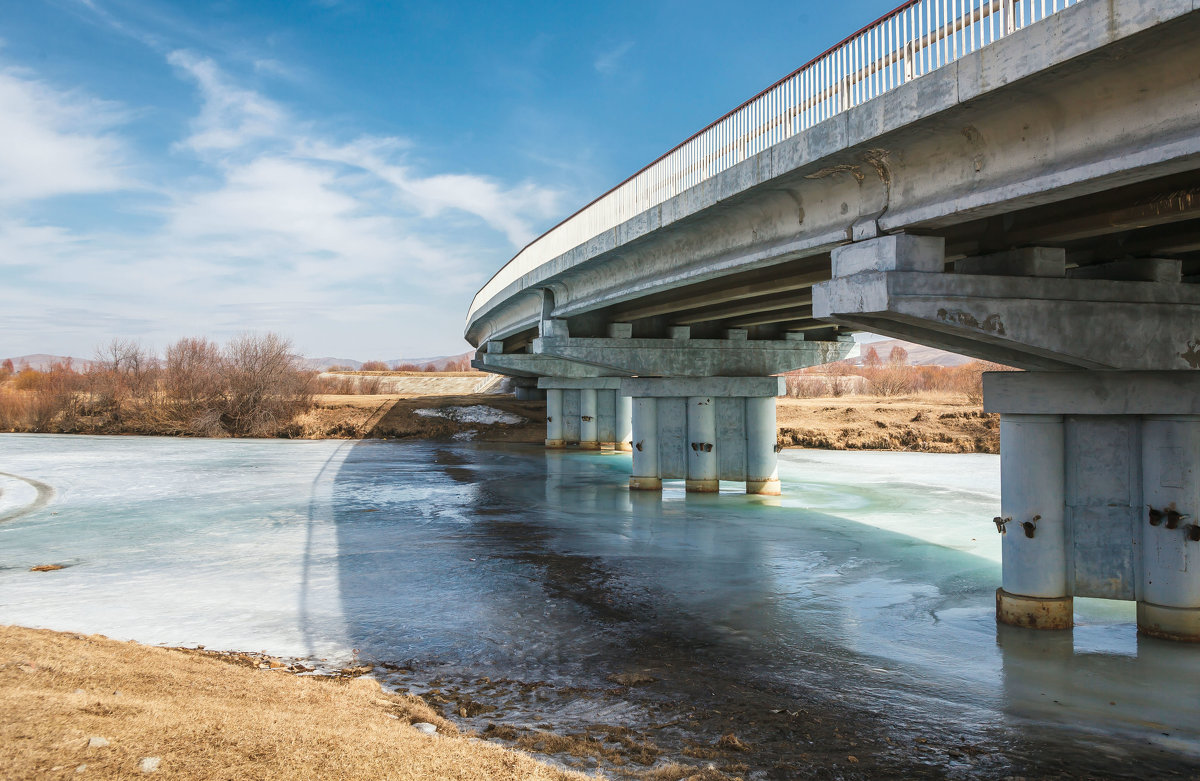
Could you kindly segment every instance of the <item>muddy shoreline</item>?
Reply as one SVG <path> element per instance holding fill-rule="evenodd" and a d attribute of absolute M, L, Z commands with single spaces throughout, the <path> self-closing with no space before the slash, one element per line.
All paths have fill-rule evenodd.
<path fill-rule="evenodd" d="M 637 658 L 652 652 L 658 660 L 635 670 L 609 675 L 605 685 L 564 685 L 547 681 L 471 675 L 422 661 L 357 660 L 342 668 L 319 659 L 283 659 L 249 652 L 177 649 L 267 671 L 377 680 L 387 691 L 418 696 L 463 734 L 521 750 L 564 768 L 620 779 L 727 781 L 735 779 L 793 779 L 958 778 L 1010 780 L 1029 778 L 1093 779 L 1200 778 L 1196 765 L 1152 747 L 1113 743 L 1102 736 L 1049 734 L 1035 725 L 998 731 L 985 724 L 948 723 L 937 729 L 885 718 L 883 713 L 838 702 L 837 693 L 803 686 L 801 691 L 736 679 L 722 666 L 681 653 L 666 641 L 637 649 Z M 703 688 L 680 685 L 700 680 L 708 681 Z"/>

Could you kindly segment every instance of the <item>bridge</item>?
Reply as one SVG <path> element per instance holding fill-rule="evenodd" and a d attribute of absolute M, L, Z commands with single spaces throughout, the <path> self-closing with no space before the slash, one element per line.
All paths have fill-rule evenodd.
<path fill-rule="evenodd" d="M 1200 0 L 914 0 L 854 34 L 676 147 L 521 250 L 474 296 L 465 335 L 478 349 L 476 367 L 516 378 L 520 394 L 546 394 L 548 447 L 632 448 L 631 490 L 658 490 L 663 479 L 685 479 L 688 491 L 717 491 L 720 480 L 744 481 L 749 493 L 778 493 L 774 397 L 782 393 L 780 373 L 839 359 L 850 351 L 855 330 L 889 335 L 1024 369 L 985 376 L 985 408 L 1001 417 L 1003 576 L 997 599 L 998 621 L 1036 628 L 1070 628 L 1074 596 L 1135 600 L 1141 632 L 1177 640 L 1200 639 L 1200 283 Z"/>

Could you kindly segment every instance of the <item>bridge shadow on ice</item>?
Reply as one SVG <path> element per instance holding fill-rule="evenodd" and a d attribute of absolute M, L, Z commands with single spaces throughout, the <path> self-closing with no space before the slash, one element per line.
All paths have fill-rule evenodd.
<path fill-rule="evenodd" d="M 991 596 L 1000 574 L 995 562 L 852 521 L 759 497 L 637 493 L 626 490 L 627 456 L 545 452 L 540 447 L 362 441 L 353 445 L 333 480 L 332 510 L 337 544 L 337 589 L 349 638 L 363 659 L 413 664 L 456 673 L 603 686 L 608 674 L 635 671 L 651 674 L 676 698 L 739 710 L 752 700 L 777 707 L 833 701 L 885 720 L 896 731 L 948 730 L 971 741 L 1010 741 L 1029 746 L 1048 739 L 1038 725 L 1062 726 L 1099 736 L 1116 735 L 1176 752 L 1200 755 L 1200 658 L 1189 648 L 1132 636 L 1132 626 L 1100 622 L 1065 634 L 996 630 Z M 789 502 L 803 503 L 804 485 L 785 485 Z M 1129 756 L 1130 746 L 1108 747 L 1114 755 Z"/>

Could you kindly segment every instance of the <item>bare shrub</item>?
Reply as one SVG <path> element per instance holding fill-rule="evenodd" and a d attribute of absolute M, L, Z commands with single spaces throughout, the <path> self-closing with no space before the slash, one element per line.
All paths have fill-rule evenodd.
<path fill-rule="evenodd" d="M 26 367 L 17 374 L 11 390 L 5 390 L 0 400 L 0 428 L 13 431 L 48 432 L 58 430 L 72 430 L 79 411 L 77 399 L 82 379 L 68 361 L 55 364 L 47 370 L 40 372 Z"/>
<path fill-rule="evenodd" d="M 0 430 L 7 431 L 26 431 L 32 393 L 5 388 L 0 390 Z"/>
<path fill-rule="evenodd" d="M 87 412 L 119 422 L 130 415 L 139 419 L 146 410 L 154 405 L 158 382 L 159 364 L 157 357 L 137 341 L 128 339 L 114 339 L 107 345 L 97 348 L 95 358 L 86 374 L 89 400 Z"/>
<path fill-rule="evenodd" d="M 357 393 L 356 377 L 323 374 L 317 376 L 313 387 L 314 393 L 333 395 L 352 395 Z"/>
<path fill-rule="evenodd" d="M 877 352 L 872 347 L 864 360 L 864 373 L 867 378 L 871 392 L 883 396 L 900 395 L 914 391 L 914 373 L 907 364 L 908 352 L 898 345 L 893 347 L 889 354 L 888 364 L 884 365 L 878 360 Z"/>
<path fill-rule="evenodd" d="M 958 367 L 953 367 L 951 379 L 948 390 L 964 394 L 969 402 L 973 404 L 982 404 L 983 398 L 982 375 L 987 372 L 1002 371 L 1017 371 L 1011 367 L 991 362 L 981 361 L 975 361 Z"/>
<path fill-rule="evenodd" d="M 785 386 L 787 395 L 796 398 L 814 398 L 824 395 L 825 389 L 825 378 L 817 375 L 794 373 L 785 376 Z"/>
<path fill-rule="evenodd" d="M 163 382 L 165 391 L 171 399 L 191 405 L 213 405 L 222 395 L 222 357 L 219 345 L 204 338 L 182 338 L 167 348 Z"/>
<path fill-rule="evenodd" d="M 377 360 L 371 360 L 362 364 L 361 371 L 388 371 L 389 368 L 386 362 Z"/>
<path fill-rule="evenodd" d="M 31 391 L 35 390 L 39 387 L 43 379 L 42 373 L 27 366 L 16 373 L 13 383 L 16 389 L 22 391 Z"/>
<path fill-rule="evenodd" d="M 234 435 L 269 436 L 300 413 L 311 407 L 311 375 L 301 370 L 297 356 L 293 355 L 291 342 L 273 333 L 260 336 L 244 335 L 232 339 L 224 350 L 225 390 L 222 421 L 226 429 Z"/>

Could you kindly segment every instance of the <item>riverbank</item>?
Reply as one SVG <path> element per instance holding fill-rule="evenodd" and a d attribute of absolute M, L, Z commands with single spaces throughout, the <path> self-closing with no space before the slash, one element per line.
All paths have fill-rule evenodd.
<path fill-rule="evenodd" d="M 225 395 L 203 403 L 160 392 L 120 396 L 96 388 L 81 390 L 87 377 L 64 370 L 42 374 L 28 370 L 0 384 L 0 432 L 204 437 L 245 436 L 292 439 L 413 439 L 537 443 L 545 440 L 545 402 L 522 401 L 499 391 L 502 378 L 478 372 L 327 372 L 307 381 L 307 389 L 286 403 L 262 403 L 276 395 L 256 396 L 257 402 L 231 406 Z M 955 453 L 996 453 L 1000 450 L 998 416 L 983 414 L 977 393 L 925 390 L 911 393 L 886 395 L 843 394 L 836 396 L 777 399 L 779 447 Z"/>
<path fill-rule="evenodd" d="M 838 450 L 879 450 L 954 453 L 999 453 L 999 416 L 984 414 L 979 405 L 958 394 L 918 394 L 909 396 L 850 396 L 819 398 L 778 398 L 777 406 L 779 440 L 780 446 Z M 313 408 L 295 421 L 298 437 L 317 439 L 330 438 L 467 439 L 482 441 L 537 443 L 545 438 L 545 403 L 520 401 L 509 395 L 473 394 L 454 396 L 421 396 L 377 395 L 317 396 Z"/>
<path fill-rule="evenodd" d="M 465 735 L 418 697 L 385 692 L 362 668 L 331 676 L 315 676 L 276 660 L 239 654 L 217 654 L 150 647 L 104 637 L 0 626 L 0 763 L 7 779 L 80 778 L 127 778 L 149 773 L 175 779 L 245 778 L 434 779 L 537 779 L 575 781 L 586 776 L 545 765 L 519 752 Z M 434 724 L 438 732 L 430 736 L 414 727 L 414 723 Z"/>

